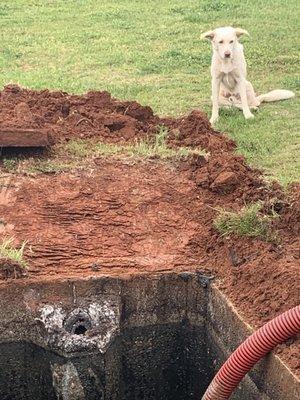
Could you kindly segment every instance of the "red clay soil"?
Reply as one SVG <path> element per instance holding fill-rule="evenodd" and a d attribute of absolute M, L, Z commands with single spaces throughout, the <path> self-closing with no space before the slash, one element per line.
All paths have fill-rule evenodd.
<path fill-rule="evenodd" d="M 186 117 L 175 119 L 160 118 L 154 115 L 151 109 L 134 102 L 122 102 L 114 99 L 106 92 L 93 92 L 80 96 L 73 96 L 60 92 L 24 90 L 16 86 L 8 86 L 0 94 L 0 128 L 36 128 L 50 130 L 57 143 L 74 138 L 91 138 L 112 143 L 123 143 L 154 135 L 159 125 L 166 125 L 170 132 L 168 142 L 171 147 L 185 146 L 193 148 L 200 147 L 210 153 L 209 157 L 195 156 L 180 162 L 164 162 L 157 160 L 140 161 L 93 158 L 89 169 L 51 175 L 42 174 L 34 176 L 0 173 L 0 237 L 16 237 L 16 244 L 28 241 L 26 256 L 29 267 L 26 280 L 30 281 L 68 278 L 76 276 L 118 275 L 155 272 L 200 270 L 215 276 L 217 285 L 225 292 L 248 322 L 257 328 L 275 316 L 299 303 L 299 261 L 300 205 L 299 186 L 294 185 L 289 196 L 283 194 L 278 184 L 266 186 L 259 171 L 250 168 L 242 157 L 236 155 L 234 142 L 218 132 L 213 131 L 205 115 L 199 111 L 194 111 Z M 261 240 L 242 237 L 221 237 L 212 225 L 218 206 L 237 211 L 244 205 L 258 200 L 264 201 L 266 212 L 273 207 L 281 216 L 273 222 L 281 243 L 276 245 Z M 284 345 L 277 351 L 296 373 L 300 374 L 299 339 L 288 346 Z M 0 278 L 2 285 L 14 284 L 13 275 L 8 280 L 7 271 Z"/>
<path fill-rule="evenodd" d="M 95 137 L 114 143 L 134 140 L 138 137 L 146 137 L 151 127 L 156 126 L 159 120 L 153 113 L 150 107 L 143 107 L 135 102 L 121 102 L 112 98 L 108 92 L 90 92 L 83 96 L 69 95 L 63 92 L 51 92 L 47 90 L 39 91 L 25 90 L 15 85 L 7 85 L 1 93 L 0 104 L 0 130 L 10 128 L 20 129 L 29 128 L 51 133 L 55 141 L 73 138 L 88 138 Z"/>

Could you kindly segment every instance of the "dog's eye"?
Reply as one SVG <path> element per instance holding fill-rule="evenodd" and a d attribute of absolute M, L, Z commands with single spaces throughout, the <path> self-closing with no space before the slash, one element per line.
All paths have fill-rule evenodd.
<path fill-rule="evenodd" d="M 233 42 L 233 40 L 231 40 L 230 43 L 231 45 Z"/>
<path fill-rule="evenodd" d="M 221 40 L 220 39 L 219 44 L 221 44 L 225 41 Z"/>

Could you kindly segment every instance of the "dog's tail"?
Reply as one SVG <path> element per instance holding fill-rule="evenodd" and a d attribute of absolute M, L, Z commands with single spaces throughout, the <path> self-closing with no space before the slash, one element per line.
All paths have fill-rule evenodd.
<path fill-rule="evenodd" d="M 295 93 L 291 91 L 287 90 L 284 90 L 279 89 L 268 92 L 268 93 L 257 96 L 257 100 L 258 99 L 260 103 L 265 102 L 271 102 L 289 99 L 295 96 Z"/>

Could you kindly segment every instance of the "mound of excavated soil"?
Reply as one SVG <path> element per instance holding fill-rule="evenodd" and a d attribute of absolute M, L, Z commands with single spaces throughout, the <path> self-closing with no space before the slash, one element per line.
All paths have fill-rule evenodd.
<path fill-rule="evenodd" d="M 197 110 L 185 117 L 176 119 L 156 117 L 150 107 L 144 107 L 135 102 L 122 102 L 112 98 L 108 92 L 92 92 L 79 96 L 58 92 L 24 90 L 16 86 L 8 86 L 0 94 L 0 129 L 38 129 L 50 131 L 56 142 L 63 142 L 72 138 L 92 138 L 111 143 L 125 143 L 155 135 L 160 124 L 169 128 L 168 145 L 175 148 L 181 146 L 206 149 L 209 153 L 208 158 L 195 155 L 182 161 L 164 162 L 157 160 L 91 159 L 88 169 L 59 174 L 28 176 L 1 173 L 0 210 L 0 237 L 14 236 L 17 244 L 27 240 L 26 257 L 29 267 L 25 281 L 60 279 L 76 276 L 113 275 L 170 271 L 185 271 L 198 269 L 215 276 L 216 281 L 250 323 L 258 327 L 271 318 L 299 303 L 299 237 L 300 223 L 299 186 L 294 186 L 289 198 L 283 194 L 278 185 L 266 186 L 259 171 L 247 166 L 243 157 L 236 155 L 234 142 L 212 129 L 205 115 Z M 276 229 L 281 243 L 277 245 L 260 240 L 243 237 L 221 237 L 213 226 L 217 206 L 239 211 L 243 204 L 263 200 L 267 211 L 273 207 L 281 217 L 273 221 Z M 299 348 L 296 341 L 288 347 L 284 345 L 278 350 L 294 370 L 299 372 Z M 13 279 L 1 274 L 2 284 L 17 284 Z"/>

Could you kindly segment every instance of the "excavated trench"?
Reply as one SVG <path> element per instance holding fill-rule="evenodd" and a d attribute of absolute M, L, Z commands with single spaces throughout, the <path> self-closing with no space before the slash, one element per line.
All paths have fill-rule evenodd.
<path fill-rule="evenodd" d="M 216 370 L 234 348 L 249 335 L 249 329 L 220 291 L 210 284 L 210 278 L 199 273 L 182 272 L 122 278 L 100 277 L 92 279 L 22 285 L 13 288 L 9 286 L 1 288 L 1 315 L 2 327 L 0 335 L 0 391 L 2 400 L 52 399 L 105 400 L 175 400 L 200 399 Z M 297 399 L 297 385 L 292 375 L 276 356 L 271 355 L 248 374 L 231 399 Z M 12 301 L 11 290 L 15 293 Z"/>

